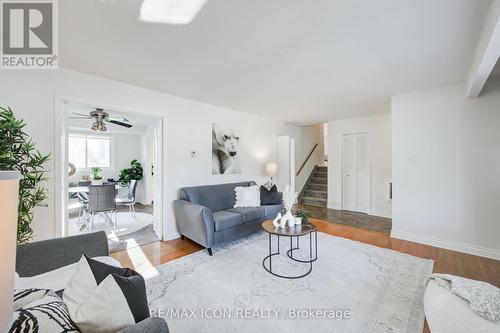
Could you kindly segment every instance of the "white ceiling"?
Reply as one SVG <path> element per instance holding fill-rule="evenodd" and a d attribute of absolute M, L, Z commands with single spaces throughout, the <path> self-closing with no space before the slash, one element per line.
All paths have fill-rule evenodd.
<path fill-rule="evenodd" d="M 183 26 L 145 23 L 137 20 L 141 0 L 60 0 L 60 63 L 65 67 L 241 111 L 265 115 L 287 122 L 309 124 L 334 119 L 371 114 L 384 110 L 391 95 L 428 88 L 465 80 L 469 71 L 472 58 L 489 0 L 209 0 L 191 24 Z"/>

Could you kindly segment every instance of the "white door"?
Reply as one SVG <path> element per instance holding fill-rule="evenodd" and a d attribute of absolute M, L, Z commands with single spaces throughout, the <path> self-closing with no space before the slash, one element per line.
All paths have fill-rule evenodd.
<path fill-rule="evenodd" d="M 370 198 L 369 185 L 370 180 L 369 175 L 368 144 L 368 137 L 367 133 L 361 133 L 359 134 L 351 134 L 343 136 L 342 172 L 342 209 L 351 211 L 369 213 Z"/>

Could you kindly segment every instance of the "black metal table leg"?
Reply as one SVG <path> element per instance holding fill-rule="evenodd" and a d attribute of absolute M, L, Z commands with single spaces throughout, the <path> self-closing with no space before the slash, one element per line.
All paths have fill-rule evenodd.
<path fill-rule="evenodd" d="M 272 224 L 270 220 L 263 223 L 263 228 L 269 233 L 268 244 L 268 255 L 263 259 L 262 263 L 265 270 L 271 274 L 277 277 L 289 279 L 296 279 L 304 277 L 308 275 L 312 272 L 312 268 L 313 262 L 317 260 L 318 256 L 317 241 L 317 229 L 315 225 L 306 225 L 305 229 L 314 229 L 304 233 L 304 229 L 298 229 L 296 233 L 292 232 L 288 234 L 288 230 L 285 230 L 277 232 L 275 227 Z M 280 255 L 280 236 L 290 237 L 290 250 L 285 250 L 288 258 L 296 262 L 307 264 L 310 264 L 307 270 L 304 274 L 292 276 L 283 275 L 273 272 L 272 259 L 273 256 Z M 294 251 L 300 249 L 300 237 L 309 235 L 309 259 L 302 259 L 294 258 Z M 272 243 L 272 236 L 276 234 L 278 242 L 277 247 L 277 252 L 273 252 Z M 312 232 L 314 232 L 314 241 L 312 236 Z M 266 262 L 269 258 L 269 262 L 267 265 Z M 296 240 L 294 243 L 294 236 Z M 308 255 L 304 253 L 306 257 Z"/>
<path fill-rule="evenodd" d="M 272 246 L 271 239 L 271 234 L 269 234 L 269 270 L 272 271 L 272 248 L 271 250 Z"/>

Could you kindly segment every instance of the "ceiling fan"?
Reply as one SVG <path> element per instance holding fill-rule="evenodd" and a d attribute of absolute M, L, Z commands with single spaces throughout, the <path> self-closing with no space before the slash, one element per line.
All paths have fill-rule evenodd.
<path fill-rule="evenodd" d="M 121 117 L 110 117 L 108 113 L 101 108 L 95 108 L 95 111 L 91 111 L 89 114 L 85 114 L 74 112 L 73 113 L 74 116 L 70 117 L 70 119 L 85 119 L 94 120 L 91 127 L 91 130 L 96 131 L 107 131 L 106 122 L 128 128 L 132 127 L 128 119 Z"/>

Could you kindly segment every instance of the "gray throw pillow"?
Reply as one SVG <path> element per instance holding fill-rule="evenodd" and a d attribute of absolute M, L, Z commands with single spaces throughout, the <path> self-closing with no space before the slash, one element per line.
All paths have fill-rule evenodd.
<path fill-rule="evenodd" d="M 260 190 L 260 197 L 261 205 L 276 205 L 281 203 L 281 198 L 277 189 L 276 185 L 274 185 L 268 190 L 265 186 L 261 185 Z"/>

